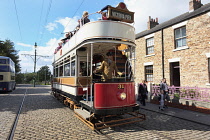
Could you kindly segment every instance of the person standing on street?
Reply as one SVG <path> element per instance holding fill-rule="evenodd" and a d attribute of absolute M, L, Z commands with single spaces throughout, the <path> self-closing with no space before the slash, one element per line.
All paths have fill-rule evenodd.
<path fill-rule="evenodd" d="M 170 101 L 170 98 L 168 94 L 169 92 L 168 84 L 166 83 L 166 78 L 163 78 L 160 84 L 160 91 L 161 91 L 161 93 L 163 93 L 164 96 L 164 101 L 166 102 L 164 103 L 164 107 L 167 108 L 167 102 Z M 166 100 L 166 101 L 165 100 Z"/>
<path fill-rule="evenodd" d="M 146 104 L 145 100 L 146 100 L 148 92 L 146 82 L 144 79 L 141 84 L 139 84 L 138 94 L 139 96 L 139 100 L 142 105 L 145 106 Z"/>

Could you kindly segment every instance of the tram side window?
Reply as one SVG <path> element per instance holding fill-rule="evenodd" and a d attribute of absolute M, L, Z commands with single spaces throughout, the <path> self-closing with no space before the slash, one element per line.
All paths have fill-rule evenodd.
<path fill-rule="evenodd" d="M 55 77 L 58 77 L 58 68 L 56 68 L 55 71 Z"/>
<path fill-rule="evenodd" d="M 63 76 L 63 66 L 60 66 L 59 71 L 59 76 Z"/>
<path fill-rule="evenodd" d="M 0 80 L 3 80 L 3 75 L 0 75 Z"/>
<path fill-rule="evenodd" d="M 0 64 L 6 64 L 6 59 L 0 59 Z"/>
<path fill-rule="evenodd" d="M 75 61 L 72 61 L 71 64 L 71 76 L 75 76 Z"/>
<path fill-rule="evenodd" d="M 14 73 L 15 71 L 14 72 L 14 67 L 12 66 L 10 66 L 10 72 Z"/>
<path fill-rule="evenodd" d="M 9 72 L 9 66 L 0 66 L 0 72 Z"/>
<path fill-rule="evenodd" d="M 70 63 L 66 64 L 65 63 L 64 70 L 64 76 L 70 76 Z"/>

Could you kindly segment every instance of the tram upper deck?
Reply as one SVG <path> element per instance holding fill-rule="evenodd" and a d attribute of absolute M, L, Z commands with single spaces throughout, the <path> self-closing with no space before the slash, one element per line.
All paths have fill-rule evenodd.
<path fill-rule="evenodd" d="M 76 54 L 77 53 L 72 50 L 75 50 L 81 47 L 82 46 L 83 47 L 87 44 L 93 43 L 98 46 L 102 43 L 107 45 L 108 46 L 113 46 L 117 44 L 124 44 L 128 45 L 135 46 L 135 28 L 131 25 L 130 24 L 118 21 L 104 20 L 100 20 L 98 21 L 90 22 L 82 26 L 65 44 L 55 55 L 55 61 L 59 61 L 66 54 L 70 52 L 70 54 L 72 53 Z"/>

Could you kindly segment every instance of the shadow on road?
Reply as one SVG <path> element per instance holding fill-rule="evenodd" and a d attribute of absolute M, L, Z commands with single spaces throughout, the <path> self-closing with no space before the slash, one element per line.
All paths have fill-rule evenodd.
<path fill-rule="evenodd" d="M 50 86 L 36 85 L 36 87 L 31 86 L 33 85 L 25 84 L 20 84 L 22 85 L 17 85 L 17 86 L 16 90 L 13 91 L 8 93 L 2 94 L 0 94 L 0 113 L 3 112 L 7 111 L 16 114 L 23 100 L 24 95 L 26 92 L 26 96 L 24 101 L 23 108 L 24 108 L 21 113 L 27 113 L 28 111 L 32 111 L 42 109 L 48 109 L 62 108 L 66 107 L 57 100 L 50 94 L 51 90 L 51 88 Z"/>

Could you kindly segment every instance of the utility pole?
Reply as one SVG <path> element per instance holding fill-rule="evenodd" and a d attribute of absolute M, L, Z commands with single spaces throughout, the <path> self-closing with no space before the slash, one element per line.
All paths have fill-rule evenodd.
<path fill-rule="evenodd" d="M 45 84 L 46 86 L 46 81 L 47 69 L 45 69 Z"/>
<path fill-rule="evenodd" d="M 37 60 L 37 56 L 39 56 L 38 60 L 40 57 L 48 57 L 50 56 L 37 55 L 36 48 L 37 48 L 37 44 L 36 41 L 34 46 L 35 50 L 35 55 L 25 54 L 23 54 L 21 55 L 30 56 L 34 62 L 34 76 L 33 85 L 35 88 L 35 80 L 36 66 Z M 34 58 L 33 59 L 33 57 L 34 57 Z"/>

